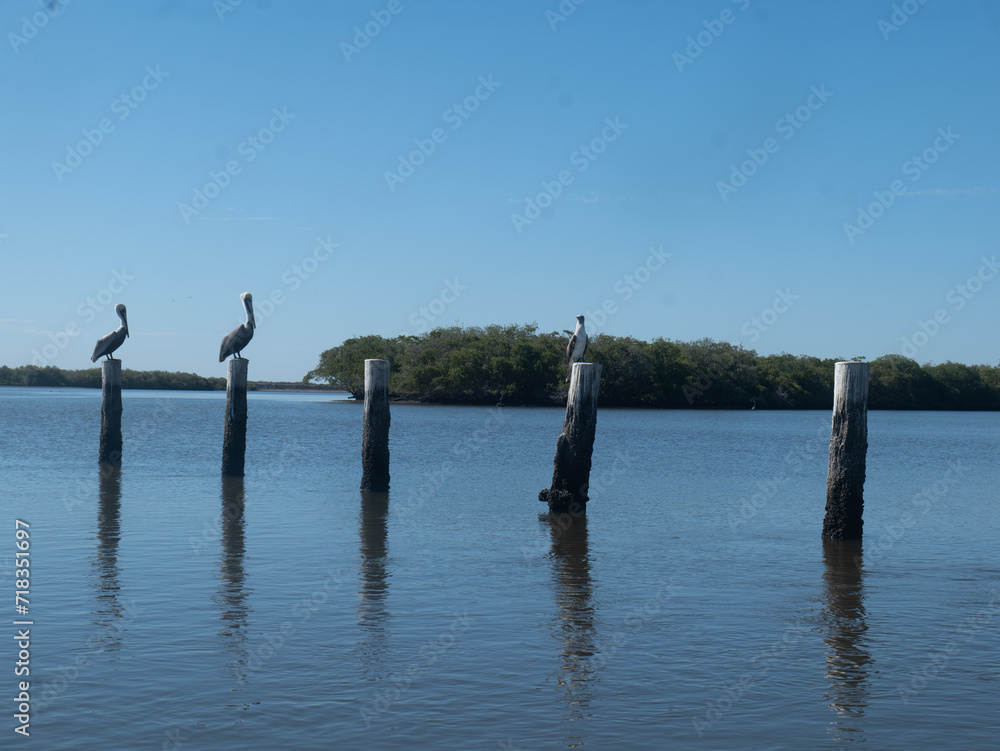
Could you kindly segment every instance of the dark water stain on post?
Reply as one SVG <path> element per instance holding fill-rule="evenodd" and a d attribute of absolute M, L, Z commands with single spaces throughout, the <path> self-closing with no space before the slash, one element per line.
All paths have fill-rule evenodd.
<path fill-rule="evenodd" d="M 222 475 L 232 477 L 243 477 L 245 468 L 246 433 L 247 421 L 247 392 L 248 360 L 244 358 L 233 358 L 228 361 L 225 422 L 223 442 Z"/>
<path fill-rule="evenodd" d="M 390 361 L 375 359 L 365 359 L 365 389 L 362 446 L 362 457 L 363 475 L 360 489 L 364 491 L 385 492 L 389 490 L 389 448 L 388 443 L 390 422 L 389 395 Z"/>
<path fill-rule="evenodd" d="M 594 363 L 575 363 L 573 367 L 565 418 L 562 431 L 557 440 L 552 483 L 550 489 L 539 492 L 539 501 L 547 502 L 551 513 L 583 512 L 588 499 L 589 480 L 596 429 L 597 401 L 602 366 Z"/>
<path fill-rule="evenodd" d="M 861 539 L 863 527 L 863 490 L 865 479 L 867 446 L 867 409 L 869 382 L 869 364 L 864 362 L 837 362 L 835 368 L 834 402 L 829 455 L 826 512 L 823 524 L 823 537 L 833 539 Z"/>
<path fill-rule="evenodd" d="M 121 465 L 123 443 L 121 427 L 121 419 L 123 408 L 121 391 L 122 383 L 121 360 L 110 359 L 102 361 L 102 381 L 101 426 L 99 456 L 99 463 Z"/>

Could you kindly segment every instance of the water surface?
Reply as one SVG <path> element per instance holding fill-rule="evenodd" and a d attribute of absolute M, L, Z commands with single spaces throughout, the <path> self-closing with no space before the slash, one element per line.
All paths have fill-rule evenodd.
<path fill-rule="evenodd" d="M 0 392 L 3 492 L 0 509 L 8 535 L 0 550 L 3 581 L 13 589 L 14 519 L 29 521 L 32 535 L 32 723 L 27 746 L 43 749 L 237 749 L 560 748 L 835 749 L 862 742 L 875 749 L 994 748 L 1000 715 L 1000 566 L 997 561 L 998 414 L 871 412 L 864 546 L 822 544 L 821 535 L 830 419 L 825 412 L 600 411 L 588 516 L 562 525 L 541 517 L 536 493 L 549 483 L 560 409 L 392 406 L 390 494 L 360 493 L 360 406 L 333 402 L 329 395 L 250 394 L 246 479 L 220 479 L 224 394 L 124 391 L 124 461 L 121 470 L 98 469 L 99 391 L 2 388 Z"/>

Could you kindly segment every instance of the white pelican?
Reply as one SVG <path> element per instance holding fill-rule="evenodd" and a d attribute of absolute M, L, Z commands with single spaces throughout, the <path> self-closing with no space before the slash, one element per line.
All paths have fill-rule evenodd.
<path fill-rule="evenodd" d="M 116 305 L 115 310 L 122 323 L 120 327 L 101 338 L 96 343 L 92 356 L 92 362 L 96 362 L 100 357 L 105 356 L 110 360 L 115 359 L 110 356 L 114 351 L 118 349 L 129 335 L 126 314 L 126 309 L 125 305 L 120 303 Z"/>
<path fill-rule="evenodd" d="M 250 341 L 254 335 L 255 321 L 252 304 L 252 295 L 248 292 L 244 292 L 240 296 L 246 312 L 246 322 L 225 336 L 221 343 L 219 361 L 223 362 L 230 354 L 241 359 L 240 353 Z"/>
<path fill-rule="evenodd" d="M 572 367 L 574 363 L 582 361 L 588 345 L 588 337 L 584 327 L 584 315 L 577 315 L 577 323 L 575 331 L 569 342 L 566 353 L 567 381 L 571 379 Z"/>

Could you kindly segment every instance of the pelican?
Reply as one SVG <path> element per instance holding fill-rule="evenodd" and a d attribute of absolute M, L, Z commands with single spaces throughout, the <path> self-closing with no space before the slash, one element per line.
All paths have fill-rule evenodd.
<path fill-rule="evenodd" d="M 241 359 L 240 352 L 252 339 L 255 327 L 255 321 L 252 304 L 252 295 L 248 292 L 244 292 L 240 296 L 246 312 L 246 322 L 225 336 L 221 344 L 219 358 L 222 363 L 230 354 Z"/>
<path fill-rule="evenodd" d="M 110 360 L 114 360 L 111 356 L 114 351 L 118 349 L 129 335 L 125 305 L 120 303 L 116 305 L 115 310 L 122 323 L 120 327 L 101 338 L 96 343 L 92 356 L 92 362 L 96 362 L 100 357 L 105 356 Z"/>
<path fill-rule="evenodd" d="M 566 363 L 567 371 L 566 380 L 569 381 L 571 377 L 573 363 L 582 361 L 588 345 L 588 337 L 584 327 L 584 315 L 577 315 L 577 323 L 575 331 L 569 341 L 566 353 Z"/>

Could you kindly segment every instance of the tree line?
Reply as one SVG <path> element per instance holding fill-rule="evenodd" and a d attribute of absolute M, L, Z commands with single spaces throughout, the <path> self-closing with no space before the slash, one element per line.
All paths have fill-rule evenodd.
<path fill-rule="evenodd" d="M 91 388 L 101 388 L 102 382 L 101 368 L 66 370 L 52 366 L 40 367 L 33 364 L 12 368 L 0 365 L 0 386 L 68 387 Z M 226 386 L 226 379 L 221 377 L 204 377 L 193 373 L 160 371 L 140 371 L 124 369 L 122 373 L 122 388 L 129 389 L 193 390 L 224 390 Z"/>
<path fill-rule="evenodd" d="M 421 335 L 390 338 L 374 335 L 352 338 L 322 353 L 318 365 L 302 381 L 322 380 L 347 390 L 356 398 L 363 398 L 365 358 L 387 359 L 391 362 L 390 391 L 392 399 L 461 404 L 549 405 L 564 402 L 568 385 L 565 381 L 565 351 L 570 332 L 539 333 L 535 324 L 437 328 Z M 763 356 L 739 345 L 705 339 L 687 343 L 659 338 L 650 341 L 600 334 L 592 337 L 584 360 L 601 364 L 600 404 L 607 406 L 677 408 L 719 408 L 828 409 L 832 406 L 834 366 L 838 359 L 785 354 Z M 877 409 L 1000 410 L 1000 366 L 920 363 L 893 353 L 871 361 L 869 406 Z"/>

